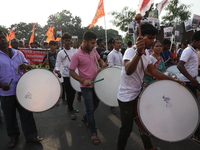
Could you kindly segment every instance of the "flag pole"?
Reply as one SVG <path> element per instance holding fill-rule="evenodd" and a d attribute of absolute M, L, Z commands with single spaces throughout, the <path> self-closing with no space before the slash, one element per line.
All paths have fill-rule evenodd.
<path fill-rule="evenodd" d="M 105 14 L 104 16 L 104 20 L 105 32 L 105 37 L 106 47 L 106 51 L 108 49 L 107 40 L 108 42 L 107 35 L 106 23 Z"/>

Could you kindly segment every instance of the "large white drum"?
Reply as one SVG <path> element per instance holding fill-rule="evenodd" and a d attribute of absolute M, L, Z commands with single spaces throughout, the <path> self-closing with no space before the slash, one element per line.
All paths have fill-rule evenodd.
<path fill-rule="evenodd" d="M 174 81 L 168 80 L 159 80 L 161 81 L 156 81 L 152 83 L 143 90 L 139 97 L 136 110 L 138 115 L 136 121 L 137 124 L 142 131 L 148 135 L 153 136 L 159 139 L 170 142 L 175 142 L 184 140 L 192 136 L 199 124 L 199 110 L 198 103 L 194 95 L 184 86 Z"/>
<path fill-rule="evenodd" d="M 103 78 L 105 80 L 103 80 L 99 82 L 94 83 L 94 89 L 97 96 L 102 102 L 109 106 L 113 106 L 114 107 L 118 106 L 117 96 L 118 90 L 118 88 L 120 84 L 121 71 L 121 67 L 119 66 L 114 66 L 112 67 L 108 67 L 99 72 L 96 77 L 94 81 L 99 80 Z"/>
<path fill-rule="evenodd" d="M 70 81 L 71 85 L 75 91 L 76 90 L 77 92 L 81 92 L 80 83 L 72 77 L 70 75 Z M 78 69 L 77 69 L 74 71 L 78 74 L 79 74 L 78 71 Z"/>
<path fill-rule="evenodd" d="M 173 65 L 169 67 L 166 69 L 166 73 L 167 72 L 171 73 L 170 77 L 171 76 L 175 75 L 177 79 L 179 79 L 181 74 L 178 68 L 177 69 L 177 65 Z"/>
<path fill-rule="evenodd" d="M 34 112 L 39 112 L 44 111 L 49 109 L 55 105 L 59 99 L 62 91 L 61 90 L 61 86 L 59 81 L 55 75 L 51 72 L 49 70 L 43 69 L 34 69 L 25 73 L 19 80 L 16 89 L 16 95 L 19 102 L 22 106 L 23 107 L 28 110 Z"/>

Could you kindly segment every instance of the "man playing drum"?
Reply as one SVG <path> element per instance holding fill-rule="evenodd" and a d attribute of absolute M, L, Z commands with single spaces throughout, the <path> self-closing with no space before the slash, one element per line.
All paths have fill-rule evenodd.
<path fill-rule="evenodd" d="M 130 48 L 126 50 L 123 59 L 123 63 L 121 76 L 121 80 L 118 92 L 118 96 L 117 96 L 120 109 L 121 121 L 122 126 L 120 129 L 117 146 L 117 150 L 124 150 L 129 136 L 132 131 L 134 118 L 136 115 L 135 107 L 137 100 L 142 88 L 142 83 L 144 75 L 144 70 L 148 69 L 152 76 L 153 76 L 158 79 L 168 79 L 181 82 L 183 84 L 185 83 L 169 76 L 167 76 L 155 69 L 150 59 L 150 57 L 147 49 L 151 48 L 151 47 L 154 42 L 155 37 L 156 39 L 157 30 L 154 26 L 148 23 L 143 23 L 141 26 L 141 35 L 143 36 L 139 36 L 136 43 L 137 49 Z M 140 132 L 140 135 L 142 139 L 144 146 L 145 150 L 158 150 L 158 148 L 153 147 L 150 138 L 144 134 Z"/>
<path fill-rule="evenodd" d="M 94 112 L 97 108 L 99 103 L 99 100 L 96 95 L 92 84 L 91 81 L 93 81 L 98 71 L 97 64 L 98 62 L 100 67 L 105 67 L 106 65 L 102 59 L 100 59 L 98 52 L 94 49 L 96 41 L 96 36 L 93 32 L 89 32 L 89 31 L 84 33 L 83 37 L 83 41 L 81 46 L 77 52 L 72 56 L 70 66 L 70 75 L 75 79 L 80 82 L 82 96 L 83 96 L 86 109 L 86 113 L 83 117 L 83 122 L 87 125 L 88 125 L 90 130 L 92 134 L 91 139 L 92 143 L 96 145 L 100 143 L 100 141 L 97 135 L 97 130 L 94 116 Z M 78 68 L 79 74 L 79 76 L 75 71 L 76 68 Z"/>
<path fill-rule="evenodd" d="M 180 80 L 186 82 L 186 85 L 197 98 L 197 87 L 199 91 L 200 89 L 200 85 L 197 80 L 196 78 L 198 75 L 198 57 L 197 50 L 195 49 L 200 49 L 200 31 L 198 31 L 194 33 L 192 37 L 192 41 L 191 45 L 188 45 L 188 47 L 184 49 L 184 50 L 181 56 L 177 66 L 181 73 Z M 200 125 L 193 136 L 193 140 L 194 140 L 200 143 Z"/>
<path fill-rule="evenodd" d="M 10 142 L 7 145 L 7 147 L 12 148 L 16 146 L 17 144 L 20 133 L 17 121 L 16 114 L 16 109 L 17 109 L 19 113 L 22 126 L 22 129 L 27 142 L 39 142 L 43 139 L 39 137 L 37 135 L 37 131 L 35 121 L 32 112 L 30 112 L 23 108 L 18 102 L 16 98 L 16 89 L 17 83 L 19 79 L 23 74 L 22 71 L 26 70 L 28 65 L 27 66 L 28 62 L 25 58 L 22 52 L 19 51 L 12 48 L 8 48 L 8 42 L 6 39 L 6 34 L 1 31 L 0 32 L 0 69 L 0 94 L 1 106 L 4 114 L 6 125 L 7 133 L 10 138 Z"/>

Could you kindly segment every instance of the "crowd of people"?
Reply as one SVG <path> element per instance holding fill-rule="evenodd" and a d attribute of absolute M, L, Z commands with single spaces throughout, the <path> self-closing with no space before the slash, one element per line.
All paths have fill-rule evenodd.
<path fill-rule="evenodd" d="M 141 29 L 142 35 L 138 37 L 135 46 L 130 40 L 127 44 L 127 50 L 122 50 L 122 44 L 120 39 L 114 38 L 109 39 L 106 45 L 104 39 L 98 39 L 95 33 L 88 31 L 84 33 L 81 45 L 72 42 L 72 36 L 69 32 L 65 32 L 60 39 L 64 47 L 61 49 L 56 41 L 44 42 L 42 48 L 49 50 L 44 57 L 42 63 L 43 68 L 48 62 L 50 71 L 57 74 L 58 78 L 63 78 L 62 86 L 63 90 L 62 97 L 62 102 L 67 103 L 69 114 L 71 120 L 76 120 L 76 113 L 80 112 L 73 107 L 76 92 L 73 88 L 70 82 L 70 77 L 72 77 L 80 83 L 81 92 L 78 93 L 77 100 L 83 98 L 85 107 L 85 114 L 81 121 L 90 129 L 91 135 L 91 140 L 93 144 L 97 145 L 101 142 L 98 136 L 94 112 L 98 107 L 100 101 L 95 92 L 92 82 L 97 74 L 103 69 L 107 67 L 118 66 L 122 67 L 120 83 L 116 100 L 119 103 L 121 124 L 117 144 L 117 150 L 125 150 L 127 141 L 133 128 L 134 117 L 136 116 L 135 106 L 137 105 L 138 96 L 145 85 L 147 86 L 154 81 L 160 79 L 168 79 L 173 80 L 187 86 L 194 94 L 197 97 L 196 89 L 200 89 L 199 84 L 196 78 L 198 75 L 198 58 L 197 51 L 200 47 L 200 31 L 195 32 L 189 44 L 183 44 L 179 45 L 176 51 L 176 45 L 168 39 L 164 39 L 163 41 L 155 40 L 158 30 L 152 25 L 148 23 L 141 23 Z M 39 44 L 35 41 L 29 45 L 16 39 L 11 40 L 11 48 L 9 48 L 5 33 L 0 30 L 0 69 L 0 94 L 1 106 L 4 116 L 7 134 L 11 138 L 6 147 L 12 148 L 16 146 L 20 132 L 16 118 L 16 109 L 19 111 L 23 132 L 27 142 L 32 142 L 36 143 L 42 141 L 42 138 L 37 135 L 37 130 L 33 114 L 25 109 L 17 102 L 15 89 L 19 78 L 23 75 L 23 71 L 30 67 L 29 63 L 26 59 L 22 52 L 18 51 L 19 47 L 32 48 L 40 48 Z M 139 131 L 145 150 L 159 150 L 160 148 L 153 146 L 151 142 L 150 137 L 146 135 L 139 129 Z M 182 74 L 181 78 L 177 79 L 164 74 L 167 68 L 175 64 Z M 200 143 L 200 126 L 193 135 L 193 139 Z M 115 107 L 110 106 L 110 109 L 113 114 L 117 114 Z M 0 125 L 2 124 L 1 111 L 0 112 Z"/>

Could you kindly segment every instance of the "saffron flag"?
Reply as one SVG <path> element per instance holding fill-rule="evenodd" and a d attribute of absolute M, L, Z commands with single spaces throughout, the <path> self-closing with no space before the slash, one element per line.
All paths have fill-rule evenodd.
<path fill-rule="evenodd" d="M 96 24 L 98 20 L 98 19 L 104 16 L 105 16 L 104 7 L 104 5 L 103 0 L 100 0 L 98 5 L 96 13 L 93 19 L 91 25 L 90 23 L 89 29 L 93 27 L 95 23 Z"/>
<path fill-rule="evenodd" d="M 158 3 L 157 7 L 158 13 L 159 16 L 161 14 L 161 12 L 168 2 L 168 0 L 163 0 L 159 3 Z"/>
<path fill-rule="evenodd" d="M 48 42 L 52 40 L 56 41 L 55 40 L 54 34 L 54 30 L 53 26 L 50 26 L 50 27 L 46 33 L 47 37 L 48 36 L 46 40 L 46 42 Z"/>
<path fill-rule="evenodd" d="M 34 36 L 36 24 L 33 24 L 33 27 L 31 32 L 32 32 L 29 42 L 29 44 L 33 42 L 34 42 Z"/>
<path fill-rule="evenodd" d="M 144 16 L 146 11 L 149 10 L 149 9 L 151 5 L 154 1 L 155 0 L 140 0 L 139 4 L 139 8 L 137 12 L 138 13 L 139 13 L 143 16 Z"/>
<path fill-rule="evenodd" d="M 16 37 L 15 32 L 14 34 L 14 30 L 10 30 L 9 37 L 9 41 L 13 40 L 12 39 Z"/>

